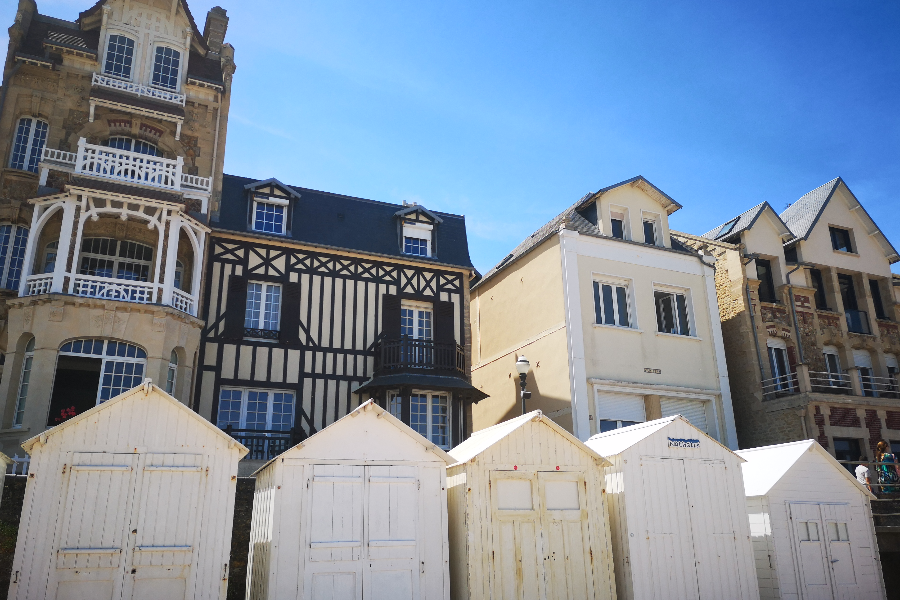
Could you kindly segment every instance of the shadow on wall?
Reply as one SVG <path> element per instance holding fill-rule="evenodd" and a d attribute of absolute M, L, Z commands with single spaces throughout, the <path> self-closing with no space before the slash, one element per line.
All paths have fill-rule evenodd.
<path fill-rule="evenodd" d="M 526 400 L 525 413 L 540 409 L 546 414 L 567 408 L 571 406 L 570 397 L 559 398 L 543 396 L 533 370 L 528 374 L 526 390 L 532 393 L 531 399 Z M 503 422 L 523 415 L 522 409 L 520 380 L 517 373 L 513 372 L 509 384 L 512 390 L 512 397 L 516 399 L 514 403 L 498 422 Z M 551 417 L 555 422 L 570 432 L 572 431 L 572 419 L 570 414 L 559 417 Z M 484 400 L 490 402 L 491 398 Z"/>
<path fill-rule="evenodd" d="M 2 499 L 0 506 L 0 595 L 5 596 L 9 588 L 17 538 L 20 517 L 24 499 L 27 477 L 19 475 L 6 475 L 5 478 Z"/>

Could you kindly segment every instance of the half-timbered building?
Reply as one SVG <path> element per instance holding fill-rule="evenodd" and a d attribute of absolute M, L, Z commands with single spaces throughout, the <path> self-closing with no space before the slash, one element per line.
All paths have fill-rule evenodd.
<path fill-rule="evenodd" d="M 436 445 L 446 449 L 460 442 L 470 429 L 470 405 L 485 396 L 470 385 L 469 285 L 477 273 L 469 258 L 464 217 L 431 211 L 417 204 L 398 205 L 290 186 L 273 179 L 259 181 L 225 174 L 219 220 L 212 225 L 204 302 L 204 318 L 194 408 L 252 449 L 248 460 L 264 460 L 332 423 L 370 397 Z"/>

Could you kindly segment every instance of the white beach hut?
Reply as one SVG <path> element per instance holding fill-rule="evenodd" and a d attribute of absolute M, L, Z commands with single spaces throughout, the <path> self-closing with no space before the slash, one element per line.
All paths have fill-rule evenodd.
<path fill-rule="evenodd" d="M 609 463 L 538 410 L 477 432 L 449 453 L 457 463 L 447 468 L 452 594 L 453 600 L 558 599 L 580 599 L 604 600 L 616 598 L 612 559 L 602 485 L 601 468 Z"/>
<path fill-rule="evenodd" d="M 370 400 L 341 419 L 273 459 L 257 471 L 248 566 L 248 598 L 254 600 L 324 599 L 447 600 L 449 595 L 446 488 L 446 466 L 452 459 L 439 448 Z"/>
<path fill-rule="evenodd" d="M 814 439 L 739 451 L 739 455 L 747 461 L 742 466 L 758 581 L 761 599 L 817 600 L 822 598 L 847 600 L 885 598 L 885 592 L 870 503 L 874 496 L 822 447 Z"/>
<path fill-rule="evenodd" d="M 595 435 L 585 444 L 612 463 L 605 471 L 606 489 L 617 586 L 620 600 L 630 599 L 650 600 L 703 599 L 756 600 L 758 596 L 740 468 L 743 459 L 695 427 L 680 414 Z"/>
<path fill-rule="evenodd" d="M 17 600 L 48 599 L 216 600 L 225 598 L 238 462 L 248 450 L 155 385 L 145 383 L 28 440 L 22 445 L 31 457 L 8 598 Z"/>

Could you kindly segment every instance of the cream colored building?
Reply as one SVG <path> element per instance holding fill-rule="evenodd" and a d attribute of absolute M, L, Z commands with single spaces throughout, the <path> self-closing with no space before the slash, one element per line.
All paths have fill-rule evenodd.
<path fill-rule="evenodd" d="M 234 50 L 223 42 L 229 18 L 219 6 L 209 11 L 201 34 L 184 0 L 106 0 L 87 4 L 74 22 L 39 14 L 34 0 L 20 0 L 12 27 L 0 103 L 0 288 L 0 347 L 5 358 L 0 386 L 0 447 L 13 454 L 22 441 L 140 383 L 146 376 L 189 405 L 200 338 L 200 294 L 209 218 L 216 214 L 220 193 Z"/>
<path fill-rule="evenodd" d="M 805 194 L 779 215 L 765 201 L 700 237 L 677 233 L 676 239 L 717 258 L 717 285 L 739 440 L 742 448 L 761 446 L 814 438 L 839 460 L 856 461 L 862 455 L 874 460 L 874 446 L 883 438 L 900 450 L 900 383 L 897 378 L 900 349 L 898 278 L 890 269 L 900 258 L 897 252 L 842 179 L 837 178 Z"/>
<path fill-rule="evenodd" d="M 539 409 L 582 440 L 603 431 L 678 413 L 731 448 L 737 447 L 715 289 L 713 261 L 677 243 L 669 236 L 668 217 L 682 206 L 643 178 L 638 177 L 587 195 L 538 230 L 487 274 L 471 291 L 473 384 L 491 397 L 473 406 L 473 429 L 479 430 L 522 413 L 515 362 L 523 354 L 532 364 L 526 385 L 533 396 L 525 402 L 527 411 Z"/>

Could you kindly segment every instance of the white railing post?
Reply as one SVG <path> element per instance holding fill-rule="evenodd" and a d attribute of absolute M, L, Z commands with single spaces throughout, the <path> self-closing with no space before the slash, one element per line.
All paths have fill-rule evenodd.
<path fill-rule="evenodd" d="M 175 215 L 169 218 L 169 229 L 166 244 L 166 261 L 161 304 L 171 306 L 172 302 L 177 256 L 178 244 L 182 222 L 182 217 Z"/>
<path fill-rule="evenodd" d="M 78 143 L 78 150 L 76 156 L 75 173 L 82 173 L 84 163 L 85 155 L 85 150 L 86 140 L 84 137 L 80 137 Z"/>
<path fill-rule="evenodd" d="M 176 158 L 176 171 L 174 179 L 175 189 L 181 191 L 182 177 L 184 159 L 181 155 Z"/>
<path fill-rule="evenodd" d="M 74 224 L 76 201 L 69 199 L 64 202 L 62 220 L 58 243 L 57 253 L 50 293 L 62 293 L 64 290 L 64 280 L 67 270 L 69 253 L 72 241 L 72 235 L 74 228 Z"/>

